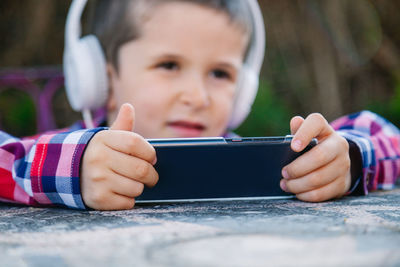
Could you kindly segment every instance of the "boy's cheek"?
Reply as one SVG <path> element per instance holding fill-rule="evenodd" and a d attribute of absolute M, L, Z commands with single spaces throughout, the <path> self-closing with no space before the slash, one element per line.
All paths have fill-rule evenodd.
<path fill-rule="evenodd" d="M 212 120 L 212 119 L 216 120 L 215 122 L 214 129 L 212 129 L 214 133 L 213 136 L 221 136 L 225 134 L 227 130 L 229 122 L 231 115 L 230 109 L 229 111 L 225 112 L 224 111 L 225 115 L 223 115 L 219 118 L 214 117 L 210 119 Z"/>

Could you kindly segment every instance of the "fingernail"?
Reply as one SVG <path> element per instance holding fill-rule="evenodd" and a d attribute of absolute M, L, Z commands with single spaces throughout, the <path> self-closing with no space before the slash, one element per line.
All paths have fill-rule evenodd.
<path fill-rule="evenodd" d="M 286 187 L 286 182 L 283 178 L 280 182 L 280 186 L 283 191 L 288 192 L 287 185 Z"/>
<path fill-rule="evenodd" d="M 155 157 L 152 163 L 152 165 L 155 165 L 157 162 L 157 157 Z"/>
<path fill-rule="evenodd" d="M 289 179 L 289 175 L 287 171 L 285 170 L 287 169 L 283 169 L 282 172 L 282 176 L 284 177 L 282 178 Z"/>
<path fill-rule="evenodd" d="M 300 150 L 302 145 L 302 142 L 300 140 L 296 139 L 297 140 L 294 140 L 292 145 L 295 150 Z"/>

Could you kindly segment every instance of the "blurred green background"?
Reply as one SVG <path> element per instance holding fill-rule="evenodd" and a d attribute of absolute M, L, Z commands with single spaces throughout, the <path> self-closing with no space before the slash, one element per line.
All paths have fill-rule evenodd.
<path fill-rule="evenodd" d="M 283 135 L 289 133 L 289 121 L 292 116 L 297 115 L 307 116 L 310 112 L 321 112 L 329 121 L 346 114 L 366 109 L 379 113 L 400 127 L 400 17 L 397 13 L 400 9 L 400 1 L 396 0 L 375 1 L 359 0 L 259 0 L 265 18 L 267 42 L 266 55 L 260 79 L 260 88 L 252 111 L 246 122 L 236 131 L 242 136 Z M 2 37 L 0 44 L 0 71 L 27 68 L 37 68 L 52 66 L 61 69 L 65 20 L 70 1 L 64 0 L 1 0 L 0 5 L 0 33 Z M 32 101 L 25 93 L 8 88 L 1 88 L 0 93 L 0 127 L 8 132 L 17 136 L 31 135 L 36 132 L 36 110 Z M 65 95 L 61 89 L 53 103 L 57 127 L 66 127 L 81 116 L 67 107 Z"/>

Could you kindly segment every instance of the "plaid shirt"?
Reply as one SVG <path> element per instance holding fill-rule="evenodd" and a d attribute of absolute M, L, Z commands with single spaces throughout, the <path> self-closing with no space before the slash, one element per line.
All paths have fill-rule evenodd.
<path fill-rule="evenodd" d="M 362 161 L 362 173 L 352 190 L 359 184 L 362 188 L 362 192 L 366 195 L 369 190 L 384 189 L 389 190 L 394 188 L 396 181 L 400 174 L 400 130 L 386 119 L 376 114 L 369 111 L 363 111 L 361 112 L 352 114 L 338 119 L 331 123 L 334 129 L 346 139 L 355 143 L 360 150 Z"/>
<path fill-rule="evenodd" d="M 53 132 L 49 132 L 34 137 L 19 139 L 13 137 L 4 132 L 0 132 L 0 199 L 5 202 L 23 203 L 29 205 L 60 205 L 78 209 L 86 209 L 81 196 L 79 175 L 82 156 L 86 146 L 95 133 L 107 128 L 99 128 L 84 130 L 80 122 L 70 128 Z M 361 186 L 363 193 L 367 194 L 368 190 L 383 189 L 392 189 L 399 174 L 400 166 L 400 131 L 392 124 L 383 118 L 369 111 L 362 112 L 339 118 L 331 124 L 343 137 L 357 145 L 361 153 L 363 173 L 356 181 L 352 189 Z"/>

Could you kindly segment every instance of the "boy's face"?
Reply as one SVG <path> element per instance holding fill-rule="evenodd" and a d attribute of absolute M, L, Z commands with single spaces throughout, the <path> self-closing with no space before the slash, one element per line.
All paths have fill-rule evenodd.
<path fill-rule="evenodd" d="M 235 89 L 247 44 L 248 38 L 241 28 L 232 22 L 227 15 L 209 8 L 199 6 L 194 4 L 178 2 L 171 2 L 157 7 L 142 24 L 141 37 L 123 45 L 119 51 L 119 68 L 118 72 L 109 64 L 109 70 L 111 91 L 108 103 L 108 121 L 110 125 L 115 119 L 119 108 L 123 103 L 128 102 L 134 106 L 136 111 L 134 131 L 146 138 L 191 137 L 222 136 L 225 132 L 232 110 Z"/>

